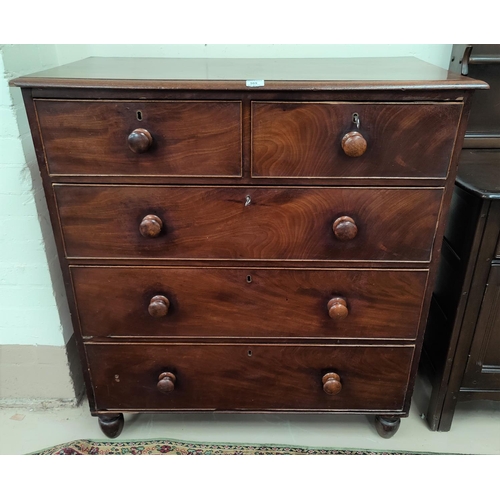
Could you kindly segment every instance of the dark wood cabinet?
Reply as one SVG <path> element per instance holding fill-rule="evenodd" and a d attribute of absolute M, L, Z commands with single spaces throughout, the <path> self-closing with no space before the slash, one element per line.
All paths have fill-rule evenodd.
<path fill-rule="evenodd" d="M 379 433 L 388 438 L 397 430 L 400 418 L 408 415 L 446 218 L 473 92 L 488 87 L 484 82 L 457 75 L 412 58 L 360 60 L 282 60 L 90 59 L 15 80 L 23 91 L 85 374 L 90 408 L 108 437 L 121 433 L 124 412 L 182 411 L 363 413 L 375 416 Z"/>
<path fill-rule="evenodd" d="M 500 401 L 500 128 L 500 118 L 498 112 L 500 101 L 500 45 L 455 46 L 451 67 L 469 75 L 487 79 L 491 89 L 487 92 L 477 94 L 473 101 L 470 120 L 460 160 L 457 178 L 451 205 L 449 220 L 445 233 L 439 270 L 431 304 L 421 363 L 422 372 L 432 383 L 432 391 L 426 416 L 431 430 L 450 431 L 457 402 L 482 399 Z"/>
<path fill-rule="evenodd" d="M 494 262 L 490 270 L 486 285 L 482 303 L 478 318 L 477 331 L 472 343 L 463 381 L 463 386 L 472 389 L 476 388 L 481 391 L 500 390 L 500 269 L 500 262 Z"/>

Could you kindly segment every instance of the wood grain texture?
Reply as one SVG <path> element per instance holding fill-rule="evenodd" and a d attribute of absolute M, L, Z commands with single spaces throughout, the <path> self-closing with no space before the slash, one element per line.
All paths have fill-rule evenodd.
<path fill-rule="evenodd" d="M 192 268 L 108 267 L 72 267 L 71 270 L 83 335 L 89 337 L 212 337 L 284 338 L 288 337 L 321 338 L 378 338 L 415 339 L 427 275 L 426 271 L 263 269 Z M 328 312 L 328 302 L 339 295 L 344 297 L 349 309 L 349 315 L 341 320 L 332 319 Z M 158 295 L 167 296 L 170 302 L 167 317 L 151 317 L 148 310 L 151 299 Z"/>
<path fill-rule="evenodd" d="M 402 177 L 419 178 L 434 177 L 445 178 L 449 167 L 457 127 L 462 109 L 462 103 L 438 104 L 401 104 L 272 102 L 268 103 L 252 103 L 252 177 L 294 177 L 298 178 L 317 177 L 331 178 L 340 177 L 373 177 L 384 178 Z M 362 134 L 367 143 L 366 152 L 357 158 L 350 157 L 342 150 L 342 138 L 350 131 L 358 131 Z M 354 113 L 359 114 L 360 126 L 358 130 L 352 119 Z"/>
<path fill-rule="evenodd" d="M 403 403 L 413 351 L 412 346 L 400 347 L 278 345 L 235 344 L 183 345 L 86 344 L 86 348 L 90 366 L 98 410 L 139 410 L 143 409 L 186 410 L 200 409 L 209 410 L 327 410 L 356 411 L 399 410 Z M 331 397 L 323 391 L 322 376 L 333 371 L 342 379 L 342 391 Z M 158 376 L 164 372 L 171 372 L 176 376 L 175 389 L 166 395 L 157 390 Z"/>
<path fill-rule="evenodd" d="M 78 101 L 35 100 L 49 170 L 50 174 L 142 175 L 181 176 L 226 176 L 241 177 L 241 102 L 211 101 Z M 129 148 L 129 135 L 138 128 L 145 129 L 152 135 L 152 144 L 140 155 Z"/>
<path fill-rule="evenodd" d="M 442 195 L 442 189 L 430 189 L 256 188 L 134 187 L 124 186 L 54 185 L 68 258 L 89 257 L 130 258 L 268 260 L 286 260 L 293 259 L 317 261 L 350 260 L 429 261 Z M 356 222 L 358 231 L 354 240 L 342 241 L 335 237 L 331 224 L 341 216 L 351 216 Z M 138 229 L 144 215 L 158 215 L 164 223 L 164 233 L 155 239 L 143 238 Z"/>

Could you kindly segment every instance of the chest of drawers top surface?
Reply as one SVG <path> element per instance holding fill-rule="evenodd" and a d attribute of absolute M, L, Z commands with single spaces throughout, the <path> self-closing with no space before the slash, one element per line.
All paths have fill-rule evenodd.
<path fill-rule="evenodd" d="M 122 411 L 294 411 L 374 413 L 396 419 L 408 413 L 436 265 L 472 91 L 488 85 L 411 58 L 339 59 L 160 59 L 92 58 L 14 80 L 23 90 L 83 364 L 91 410 L 117 431 Z"/>
<path fill-rule="evenodd" d="M 297 59 L 238 59 L 132 58 L 106 58 L 93 57 L 15 79 L 12 84 L 23 87 L 50 88 L 107 88 L 124 89 L 133 88 L 170 89 L 265 90 L 303 90 L 314 89 L 318 90 L 373 89 L 377 90 L 394 89 L 466 89 L 489 88 L 484 82 L 470 79 L 412 57 L 381 58 Z"/>

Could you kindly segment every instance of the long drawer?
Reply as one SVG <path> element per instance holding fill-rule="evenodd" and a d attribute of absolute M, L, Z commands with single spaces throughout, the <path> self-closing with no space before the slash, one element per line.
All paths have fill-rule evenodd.
<path fill-rule="evenodd" d="M 200 187 L 69 185 L 54 184 L 67 258 L 160 258 L 165 259 L 303 261 L 394 261 L 429 262 L 442 196 L 441 188 L 302 188 Z"/>
<path fill-rule="evenodd" d="M 242 173 L 241 103 L 237 101 L 92 101 L 36 100 L 35 104 L 50 174 L 77 175 L 106 175 L 182 177 L 240 177 Z"/>
<path fill-rule="evenodd" d="M 260 338 L 286 337 L 319 339 L 332 338 L 391 338 L 414 339 L 417 333 L 427 275 L 427 271 L 369 270 L 240 269 L 220 268 L 92 267 L 72 267 L 71 271 L 83 336 L 88 337 L 188 337 L 196 338 L 235 337 Z"/>
<path fill-rule="evenodd" d="M 97 410 L 283 410 L 394 411 L 402 410 L 414 350 L 412 346 L 388 347 L 358 346 L 262 345 L 256 344 L 238 345 L 224 344 L 184 345 L 148 344 L 87 344 L 86 346 Z"/>
<path fill-rule="evenodd" d="M 456 132 L 462 109 L 462 103 L 422 104 L 305 102 L 253 102 L 252 107 L 252 176 L 272 178 L 358 178 L 362 177 L 379 178 L 445 178 L 449 168 Z M 348 139 L 353 143 L 357 140 L 364 144 L 365 151 L 355 148 L 356 157 L 349 156 L 343 148 L 343 139 L 347 133 L 357 133 L 359 137 Z"/>

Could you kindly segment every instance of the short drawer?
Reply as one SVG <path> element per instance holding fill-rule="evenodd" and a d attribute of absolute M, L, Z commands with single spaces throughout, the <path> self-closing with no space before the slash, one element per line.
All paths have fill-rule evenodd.
<path fill-rule="evenodd" d="M 442 188 L 265 188 L 245 187 L 237 188 L 70 185 L 54 185 L 67 256 L 71 258 L 99 257 L 104 258 L 247 260 L 354 261 L 358 260 L 385 261 L 429 261 L 442 197 Z"/>
<path fill-rule="evenodd" d="M 36 100 L 35 103 L 49 171 L 51 174 L 68 175 L 107 175 L 183 177 L 240 177 L 242 164 L 241 153 L 241 103 L 237 101 L 89 101 Z"/>
<path fill-rule="evenodd" d="M 86 348 L 97 410 L 253 410 L 373 411 L 402 411 L 414 351 L 413 346 L 388 347 L 358 346 L 263 345 L 256 344 L 236 345 L 202 345 L 132 344 L 87 344 Z"/>
<path fill-rule="evenodd" d="M 88 267 L 72 266 L 71 271 L 82 332 L 85 337 L 159 337 L 194 338 L 215 337 L 284 338 L 393 338 L 414 339 L 417 333 L 428 271 L 392 270 L 332 270 L 274 269 L 116 267 Z"/>
<path fill-rule="evenodd" d="M 306 103 L 288 102 L 252 102 L 252 176 L 272 178 L 357 178 L 361 177 L 378 178 L 446 178 L 462 109 L 462 103 L 419 104 L 310 102 Z M 342 146 L 344 135 L 352 132 L 360 133 L 366 144 L 366 151 L 358 157 L 348 156 Z M 350 138 L 346 150 L 350 153 L 362 151 L 358 147 L 359 138 Z M 353 122 L 359 119 L 359 127 Z"/>

